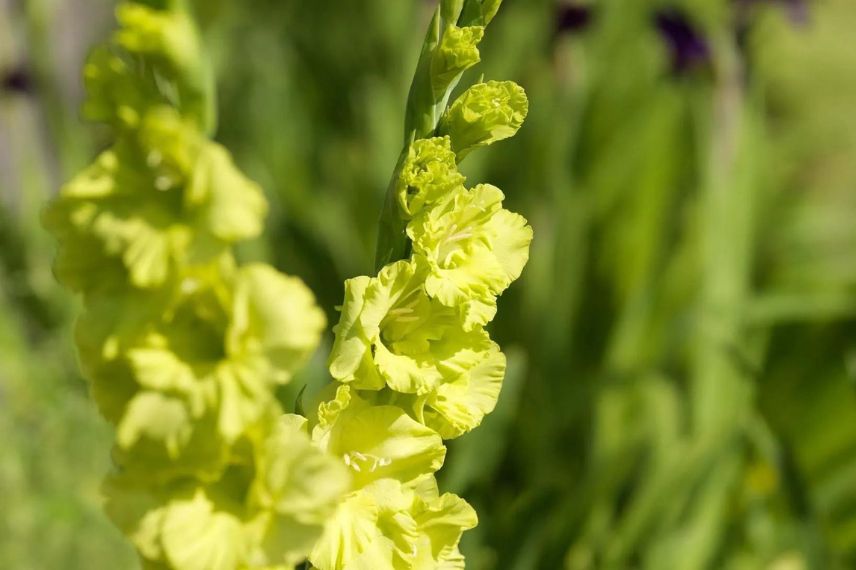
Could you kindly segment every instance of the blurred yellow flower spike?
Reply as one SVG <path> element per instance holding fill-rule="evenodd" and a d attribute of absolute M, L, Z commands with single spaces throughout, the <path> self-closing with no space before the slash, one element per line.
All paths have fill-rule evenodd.
<path fill-rule="evenodd" d="M 192 18 L 179 8 L 158 9 L 128 2 L 117 9 L 121 27 L 110 44 L 94 51 L 84 71 L 89 97 L 84 109 L 90 118 L 112 125 L 116 142 L 88 168 L 66 185 L 44 214 L 44 223 L 60 242 L 55 272 L 61 281 L 84 297 L 85 311 L 75 330 L 80 359 L 100 411 L 116 427 L 115 470 L 105 485 L 108 514 L 133 542 L 145 567 L 184 570 L 234 570 L 240 568 L 290 568 L 306 559 L 343 496 L 352 489 L 349 467 L 310 439 L 305 418 L 283 415 L 274 391 L 290 380 L 317 348 L 327 320 L 303 282 L 262 264 L 239 265 L 232 252 L 233 244 L 260 236 L 268 205 L 260 188 L 237 169 L 227 150 L 210 140 L 212 99 L 207 66 Z M 432 438 L 438 468 L 445 452 L 440 437 L 413 420 L 408 420 Z"/>

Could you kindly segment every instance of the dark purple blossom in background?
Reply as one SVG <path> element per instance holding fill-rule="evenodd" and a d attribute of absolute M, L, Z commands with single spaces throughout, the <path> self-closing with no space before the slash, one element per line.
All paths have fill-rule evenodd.
<path fill-rule="evenodd" d="M 679 75 L 684 74 L 696 68 L 701 67 L 708 63 L 710 59 L 710 48 L 707 41 L 701 33 L 691 22 L 684 13 L 674 9 L 668 9 L 657 12 L 655 16 L 655 24 L 661 36 L 669 47 L 672 61 L 672 71 Z"/>
<path fill-rule="evenodd" d="M 4 72 L 0 74 L 0 89 L 5 92 L 26 94 L 32 92 L 34 86 L 32 77 L 24 67 L 20 66 Z"/>
<path fill-rule="evenodd" d="M 555 21 L 557 34 L 568 33 L 575 33 L 583 30 L 592 22 L 592 11 L 590 7 L 576 4 L 560 4 L 557 8 Z"/>

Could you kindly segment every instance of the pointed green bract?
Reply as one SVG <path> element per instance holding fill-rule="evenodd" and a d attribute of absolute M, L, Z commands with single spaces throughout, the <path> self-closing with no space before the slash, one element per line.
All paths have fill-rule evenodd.
<path fill-rule="evenodd" d="M 487 25 L 492 22 L 498 11 L 503 0 L 480 0 L 482 15 L 484 21 L 484 25 Z"/>
<path fill-rule="evenodd" d="M 521 127 L 528 113 L 528 100 L 523 88 L 513 82 L 488 81 L 473 86 L 454 102 L 440 121 L 439 134 L 451 137 L 452 146 L 460 161 L 476 148 L 489 145 L 514 136 Z"/>

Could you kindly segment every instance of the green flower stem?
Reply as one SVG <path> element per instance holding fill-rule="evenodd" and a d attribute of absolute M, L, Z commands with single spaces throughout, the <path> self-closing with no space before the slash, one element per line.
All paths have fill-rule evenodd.
<path fill-rule="evenodd" d="M 406 233 L 407 222 L 401 215 L 395 192 L 397 182 L 401 174 L 401 170 L 407 157 L 409 144 L 406 148 L 402 151 L 387 190 L 378 228 L 378 237 L 375 261 L 375 268 L 376 272 L 388 264 L 408 257 L 412 245 Z"/>

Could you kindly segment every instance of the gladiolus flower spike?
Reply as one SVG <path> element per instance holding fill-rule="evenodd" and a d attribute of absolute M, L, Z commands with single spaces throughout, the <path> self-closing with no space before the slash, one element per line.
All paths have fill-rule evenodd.
<path fill-rule="evenodd" d="M 313 436 L 326 450 L 344 456 L 356 484 L 309 559 L 320 570 L 358 568 L 407 569 L 464 568 L 464 560 L 457 546 L 462 533 L 477 524 L 476 513 L 461 497 L 439 494 L 434 476 L 445 455 L 443 440 L 455 439 L 477 427 L 496 405 L 505 372 L 506 358 L 484 328 L 496 315 L 496 299 L 519 277 L 528 259 L 533 232 L 524 218 L 501 207 L 505 196 L 497 187 L 483 184 L 469 188 L 457 165 L 471 152 L 515 135 L 529 111 L 524 89 L 514 83 L 490 81 L 472 86 L 449 105 L 452 91 L 465 71 L 480 60 L 477 46 L 499 6 L 499 1 L 442 1 L 426 40 L 409 99 L 406 144 L 391 181 L 381 222 L 376 275 L 348 279 L 328 367 L 338 387 L 333 398 L 320 406 Z"/>

